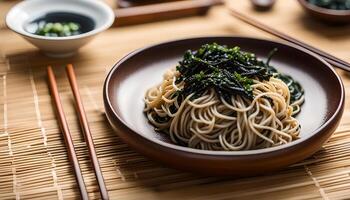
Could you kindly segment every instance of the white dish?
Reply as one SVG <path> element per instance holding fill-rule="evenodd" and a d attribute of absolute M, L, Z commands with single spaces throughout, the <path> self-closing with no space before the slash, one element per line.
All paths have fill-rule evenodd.
<path fill-rule="evenodd" d="M 24 1 L 14 6 L 8 13 L 6 17 L 6 25 L 13 31 L 22 36 L 31 43 L 43 51 L 46 55 L 56 57 L 65 57 L 70 56 L 77 52 L 78 49 L 90 41 L 99 33 L 109 28 L 113 24 L 115 16 L 113 10 L 106 4 L 99 0 L 27 0 L 29 1 Z M 53 13 L 54 12 L 62 12 L 82 15 L 90 18 L 94 21 L 95 25 L 91 31 L 77 35 L 64 37 L 54 37 L 42 36 L 31 33 L 25 29 L 25 25 L 34 20 L 49 13 Z"/>

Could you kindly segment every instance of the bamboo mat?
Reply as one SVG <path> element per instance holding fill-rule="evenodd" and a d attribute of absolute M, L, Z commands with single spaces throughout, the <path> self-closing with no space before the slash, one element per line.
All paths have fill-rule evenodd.
<path fill-rule="evenodd" d="M 88 157 L 87 149 L 76 118 L 71 91 L 64 70 L 64 65 L 72 62 L 75 66 L 79 85 L 89 121 L 100 163 L 109 193 L 112 199 L 191 199 L 195 200 L 212 199 L 350 199 L 350 108 L 349 99 L 350 77 L 340 70 L 346 89 L 346 106 L 343 118 L 337 131 L 323 149 L 308 159 L 287 168 L 281 171 L 261 176 L 244 178 L 201 176 L 175 170 L 159 164 L 133 151 L 111 130 L 104 115 L 102 99 L 102 89 L 104 78 L 114 63 L 128 52 L 146 45 L 171 39 L 209 35 L 241 35 L 268 38 L 273 38 L 230 17 L 223 6 L 211 10 L 208 16 L 175 20 L 122 28 L 113 28 L 102 34 L 90 44 L 82 49 L 75 57 L 64 59 L 52 59 L 44 56 L 28 43 L 5 28 L 0 29 L 0 199 L 78 199 L 79 195 L 73 173 L 68 161 L 64 143 L 54 113 L 47 85 L 45 65 L 52 65 L 56 74 L 60 92 L 85 180 L 91 199 L 100 199 L 96 182 Z M 307 18 L 294 0 L 278 1 L 274 10 L 269 13 L 256 13 L 250 9 L 248 1 L 242 1 L 238 6 L 231 0 L 231 5 L 285 32 L 315 45 L 349 61 L 350 37 L 350 26 L 330 28 Z M 0 13 L 3 17 L 13 1 L 1 1 L 0 6 Z"/>

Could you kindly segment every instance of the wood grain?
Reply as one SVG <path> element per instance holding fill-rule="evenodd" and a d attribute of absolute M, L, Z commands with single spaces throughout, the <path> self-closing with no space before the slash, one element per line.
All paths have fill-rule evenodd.
<path fill-rule="evenodd" d="M 113 28 L 103 33 L 90 44 L 82 49 L 75 57 L 64 59 L 53 59 L 45 57 L 23 39 L 6 29 L 0 29 L 0 199 L 77 199 L 79 194 L 54 112 L 46 81 L 46 68 L 48 64 L 54 66 L 62 101 L 65 111 L 90 199 L 100 199 L 97 183 L 87 155 L 88 151 L 79 127 L 79 121 L 76 116 L 71 92 L 64 68 L 67 63 L 74 63 L 82 98 L 90 124 L 91 131 L 107 188 L 111 199 L 244 199 L 350 199 L 350 94 L 350 79 L 346 72 L 337 70 L 342 76 L 346 90 L 345 112 L 339 128 L 323 149 L 308 159 L 279 172 L 263 176 L 244 178 L 228 177 L 224 178 L 200 176 L 170 169 L 160 165 L 136 153 L 123 143 L 110 128 L 103 113 L 102 90 L 103 81 L 109 70 L 115 62 L 131 51 L 144 46 L 163 41 L 197 36 L 224 35 L 239 35 L 279 40 L 272 36 L 262 32 L 233 18 L 224 6 L 212 8 L 207 15 L 133 26 Z M 307 17 L 295 0 L 278 1 L 270 12 L 255 12 L 247 1 L 227 1 L 228 5 L 276 29 L 350 62 L 350 26 L 330 27 Z M 0 1 L 0 13 L 3 17 L 13 1 Z"/>
<path fill-rule="evenodd" d="M 158 21 L 187 17 L 195 15 L 205 15 L 212 6 L 222 4 L 223 0 L 183 0 L 181 1 L 173 1 L 156 4 L 143 5 L 132 7 L 115 9 L 116 19 L 114 25 L 117 26 L 133 25 Z"/>

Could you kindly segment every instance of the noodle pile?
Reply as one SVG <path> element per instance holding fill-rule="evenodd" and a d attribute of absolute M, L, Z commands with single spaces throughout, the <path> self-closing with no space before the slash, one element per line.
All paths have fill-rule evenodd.
<path fill-rule="evenodd" d="M 251 86 L 252 90 L 253 98 L 249 98 L 243 95 L 229 95 L 229 98 L 225 98 L 217 93 L 214 88 L 208 88 L 201 95 L 197 96 L 193 93 L 186 96 L 181 94 L 186 84 L 184 80 L 179 80 L 180 73 L 176 69 L 171 69 L 164 74 L 162 83 L 149 89 L 145 95 L 145 112 L 150 123 L 154 126 L 156 130 L 168 134 L 174 143 L 192 148 L 207 150 L 219 150 L 232 151 L 258 149 L 276 146 L 288 143 L 298 138 L 300 131 L 300 127 L 299 122 L 292 116 L 300 111 L 300 106 L 303 102 L 304 96 L 291 103 L 291 94 L 288 85 L 280 79 L 275 77 L 271 77 L 267 80 L 262 80 L 254 79 Z"/>

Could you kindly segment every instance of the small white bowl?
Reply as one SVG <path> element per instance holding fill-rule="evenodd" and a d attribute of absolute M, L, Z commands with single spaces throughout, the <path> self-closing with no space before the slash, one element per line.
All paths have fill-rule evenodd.
<path fill-rule="evenodd" d="M 6 20 L 6 25 L 13 31 L 23 36 L 27 40 L 45 53 L 46 55 L 54 57 L 65 57 L 70 56 L 77 52 L 78 49 L 89 42 L 97 34 L 109 28 L 113 24 L 115 16 L 113 10 L 106 4 L 99 0 L 32 0 L 28 1 L 24 1 L 16 5 L 7 13 Z M 63 12 L 83 15 L 92 19 L 95 24 L 94 29 L 88 32 L 77 35 L 64 37 L 54 37 L 42 36 L 31 33 L 25 29 L 25 25 L 51 12 Z"/>

